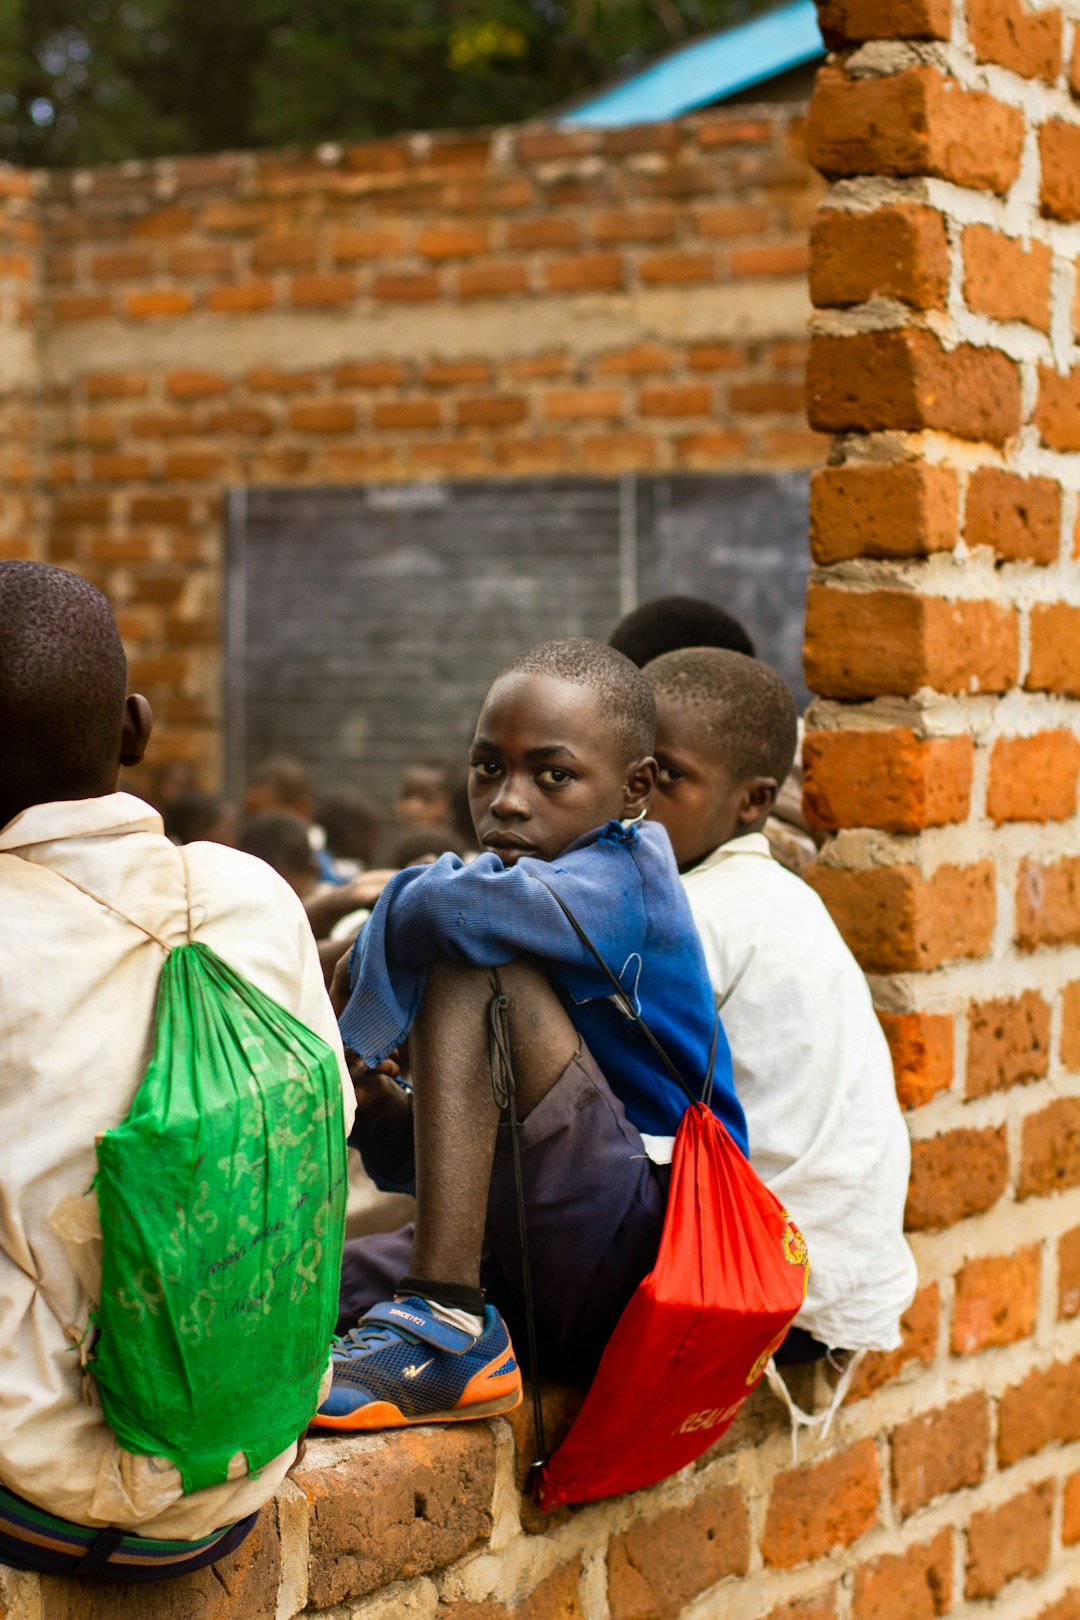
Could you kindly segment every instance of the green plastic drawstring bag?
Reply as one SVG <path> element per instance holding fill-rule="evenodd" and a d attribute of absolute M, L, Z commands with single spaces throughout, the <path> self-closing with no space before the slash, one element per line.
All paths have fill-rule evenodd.
<path fill-rule="evenodd" d="M 173 947 L 165 959 L 158 995 L 153 1057 L 126 1119 L 98 1141 L 96 1186 L 103 1239 L 102 1286 L 91 1365 L 107 1420 L 121 1446 L 132 1452 L 168 1458 L 180 1472 L 185 1493 L 224 1482 L 233 1455 L 243 1452 L 253 1473 L 296 1441 L 315 1410 L 337 1316 L 347 1180 L 340 1066 L 329 1045 L 242 977 L 204 944 Z"/>

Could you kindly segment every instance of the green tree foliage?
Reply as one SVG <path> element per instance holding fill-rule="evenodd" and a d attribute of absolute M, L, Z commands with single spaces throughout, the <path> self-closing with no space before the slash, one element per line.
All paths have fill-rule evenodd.
<path fill-rule="evenodd" d="M 0 156 L 28 164 L 65 165 L 262 145 L 370 138 L 406 130 L 499 124 L 536 116 L 697 33 L 725 24 L 761 7 L 762 0 L 307 0 L 34 0 L 0 0 Z"/>

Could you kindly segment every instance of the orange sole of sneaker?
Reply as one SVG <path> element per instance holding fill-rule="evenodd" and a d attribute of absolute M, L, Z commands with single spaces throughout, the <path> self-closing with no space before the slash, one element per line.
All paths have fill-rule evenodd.
<path fill-rule="evenodd" d="M 341 1416 L 324 1416 L 316 1413 L 310 1421 L 310 1428 L 353 1432 L 374 1431 L 405 1427 L 479 1419 L 512 1411 L 522 1404 L 523 1392 L 520 1384 L 517 1389 L 493 1400 L 411 1418 L 404 1415 L 394 1404 L 387 1402 L 372 1402 L 353 1413 Z"/>

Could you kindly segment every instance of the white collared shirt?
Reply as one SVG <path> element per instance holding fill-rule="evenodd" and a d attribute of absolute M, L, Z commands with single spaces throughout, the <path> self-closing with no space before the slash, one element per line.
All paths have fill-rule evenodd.
<path fill-rule="evenodd" d="M 752 1165 L 796 1221 L 806 1238 L 810 1260 L 809 1294 L 795 1323 L 832 1348 L 888 1350 L 900 1345 L 899 1318 L 914 1296 L 917 1266 L 901 1230 L 910 1166 L 909 1137 L 896 1097 L 890 1055 L 863 975 L 817 893 L 772 858 L 766 836 L 752 833 L 722 845 L 683 878 L 730 1044 L 736 1089 L 746 1115 Z"/>
<path fill-rule="evenodd" d="M 35 1276 L 69 1322 L 84 1328 L 90 1307 L 66 1246 L 49 1223 L 62 1201 L 87 1194 L 95 1171 L 95 1137 L 125 1118 L 149 1062 L 163 951 L 141 933 L 49 870 L 55 867 L 172 945 L 187 939 L 187 912 L 181 854 L 164 836 L 160 816 L 138 798 L 120 794 L 34 806 L 0 829 L 0 1483 L 46 1510 L 80 1524 L 120 1526 L 154 1538 L 194 1540 L 247 1515 L 270 1499 L 295 1456 L 295 1445 L 259 1473 L 183 1496 L 176 1471 L 157 1459 L 135 1458 L 117 1446 L 90 1380 L 90 1404 L 84 1404 L 79 1363 Z M 292 891 L 266 863 L 216 844 L 196 843 L 186 848 L 194 935 L 324 1039 L 339 1055 L 347 1128 L 354 1113 L 354 1097 L 306 914 Z"/>

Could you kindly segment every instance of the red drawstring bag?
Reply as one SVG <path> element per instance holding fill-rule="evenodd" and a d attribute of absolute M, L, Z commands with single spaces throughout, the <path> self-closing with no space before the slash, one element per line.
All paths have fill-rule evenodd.
<path fill-rule="evenodd" d="M 605 1497 L 653 1485 L 696 1459 L 724 1433 L 757 1383 L 804 1302 L 809 1270 L 805 1241 L 775 1196 L 765 1187 L 716 1115 L 697 1100 L 563 899 L 540 878 L 607 976 L 621 1010 L 636 1025 L 690 1100 L 675 1137 L 670 1185 L 657 1260 L 621 1315 L 570 1434 L 541 1470 L 535 1494 L 546 1508 Z M 535 1362 L 530 1299 L 527 1304 L 532 1366 Z M 715 1036 L 704 1088 L 711 1090 Z M 538 1437 L 542 1456 L 542 1421 L 538 1412 Z"/>
<path fill-rule="evenodd" d="M 763 1185 L 718 1118 L 703 1103 L 695 1103 L 684 1113 L 675 1141 L 669 1196 L 656 1264 L 628 1303 L 605 1350 L 599 1369 L 574 1425 L 541 1474 L 537 1495 L 545 1508 L 604 1497 L 656 1484 L 697 1458 L 727 1430 L 804 1302 L 808 1273 L 806 1244 L 774 1195 Z"/>

